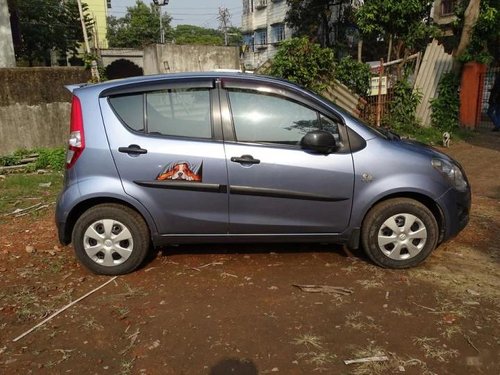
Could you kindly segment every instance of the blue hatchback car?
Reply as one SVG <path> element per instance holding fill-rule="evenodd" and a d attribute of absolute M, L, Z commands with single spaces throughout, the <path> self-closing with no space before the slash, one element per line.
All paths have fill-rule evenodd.
<path fill-rule="evenodd" d="M 69 142 L 64 186 L 57 203 L 56 220 L 61 244 L 72 243 L 79 261 L 95 273 L 112 275 L 130 272 L 140 266 L 153 246 L 184 243 L 225 242 L 327 242 L 347 244 L 351 248 L 362 247 L 372 261 L 381 267 L 404 268 L 418 265 L 442 242 L 457 234 L 468 222 L 471 199 L 468 181 L 461 166 L 448 156 L 432 148 L 370 128 L 325 99 L 287 81 L 241 73 L 191 73 L 139 77 L 93 85 L 69 87 L 73 94 Z"/>

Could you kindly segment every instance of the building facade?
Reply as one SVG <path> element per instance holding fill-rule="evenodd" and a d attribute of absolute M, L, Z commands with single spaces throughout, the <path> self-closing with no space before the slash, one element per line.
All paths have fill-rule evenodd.
<path fill-rule="evenodd" d="M 84 0 L 88 7 L 87 14 L 95 21 L 92 38 L 89 42 L 92 47 L 99 49 L 104 48 L 108 48 L 108 42 L 106 37 L 107 31 L 107 25 L 108 5 L 111 6 L 111 0 Z"/>
<path fill-rule="evenodd" d="M 255 69 L 274 56 L 276 52 L 280 42 L 291 37 L 292 31 L 285 25 L 285 19 L 288 7 L 285 0 L 243 0 L 242 25 L 242 30 L 244 41 L 244 61 L 246 69 Z"/>
<path fill-rule="evenodd" d="M 451 23 L 456 20 L 455 9 L 457 4 L 457 0 L 435 0 L 433 4 L 433 8 L 432 13 L 433 22 L 439 26 L 442 30 L 445 36 L 449 36 L 453 34 L 451 27 Z"/>

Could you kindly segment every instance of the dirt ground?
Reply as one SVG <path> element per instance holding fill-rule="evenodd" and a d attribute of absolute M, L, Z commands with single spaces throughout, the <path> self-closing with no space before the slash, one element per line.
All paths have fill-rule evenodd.
<path fill-rule="evenodd" d="M 0 217 L 0 374 L 242 374 L 246 375 L 275 373 L 296 374 L 326 373 L 331 374 L 500 374 L 500 182 L 500 135 L 483 132 L 446 150 L 463 164 L 473 187 L 473 205 L 470 225 L 456 238 L 444 244 L 420 267 L 404 271 L 385 270 L 373 265 L 360 253 L 349 255 L 340 247 L 321 245 L 206 245 L 165 248 L 141 270 L 126 276 L 121 276 L 18 341 L 12 340 L 60 308 L 110 279 L 91 274 L 77 264 L 70 247 L 62 247 L 57 243 L 52 207 L 36 215 Z M 339 286 L 351 290 L 347 295 L 303 292 L 296 284 Z M 386 355 L 387 361 L 345 365 L 343 360 Z"/>

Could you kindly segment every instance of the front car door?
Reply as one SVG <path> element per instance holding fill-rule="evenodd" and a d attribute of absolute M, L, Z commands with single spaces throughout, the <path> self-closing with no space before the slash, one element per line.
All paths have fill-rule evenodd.
<path fill-rule="evenodd" d="M 227 174 L 220 125 L 219 98 L 212 79 L 203 81 L 187 82 L 168 82 L 145 88 L 122 88 L 106 93 L 100 102 L 110 146 L 125 192 L 140 201 L 153 216 L 159 233 L 163 235 L 212 234 L 226 234 L 228 221 Z"/>
<path fill-rule="evenodd" d="M 262 84 L 255 85 L 239 81 L 225 80 L 221 96 L 222 112 L 225 119 L 224 130 L 229 186 L 229 232 L 234 235 L 243 234 L 283 234 L 340 233 L 348 226 L 351 210 L 354 178 L 352 157 L 348 145 L 346 131 L 340 117 L 322 111 L 318 103 L 303 98 L 289 89 Z M 309 131 L 318 129 L 331 131 L 338 142 L 339 148 L 336 152 L 325 155 L 304 151 L 300 146 L 300 140 Z"/>

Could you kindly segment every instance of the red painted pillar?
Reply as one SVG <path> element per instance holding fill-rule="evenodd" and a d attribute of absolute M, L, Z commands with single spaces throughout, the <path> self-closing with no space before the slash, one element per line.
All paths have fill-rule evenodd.
<path fill-rule="evenodd" d="M 477 114 L 480 109 L 482 94 L 482 89 L 480 80 L 481 74 L 485 73 L 487 68 L 486 65 L 475 62 L 469 62 L 464 65 L 462 72 L 460 91 L 460 124 L 462 127 L 473 128 L 477 127 Z"/>

